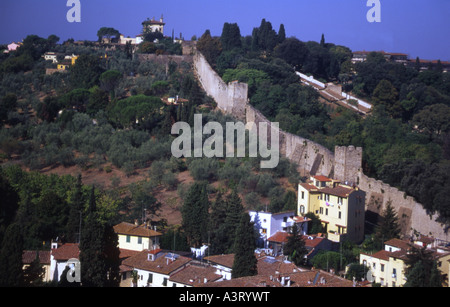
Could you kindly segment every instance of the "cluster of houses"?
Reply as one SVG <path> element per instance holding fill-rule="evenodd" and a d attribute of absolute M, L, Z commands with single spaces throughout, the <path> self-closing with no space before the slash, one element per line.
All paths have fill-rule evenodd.
<path fill-rule="evenodd" d="M 409 59 L 408 54 L 402 53 L 396 53 L 381 51 L 377 51 L 377 53 L 381 53 L 385 58 L 389 62 L 401 63 L 406 66 L 413 67 L 417 66 L 416 59 Z M 450 62 L 446 61 L 433 60 L 429 60 L 419 59 L 420 70 L 422 71 L 430 69 L 430 67 L 436 67 L 439 62 L 442 68 L 443 72 L 448 72 L 450 69 Z M 355 51 L 353 53 L 352 64 L 360 63 L 366 61 L 367 57 L 371 52 L 369 51 Z"/>
<path fill-rule="evenodd" d="M 307 252 L 305 259 L 306 264 L 320 251 L 338 250 L 340 243 L 346 240 L 361 242 L 363 238 L 364 214 L 364 192 L 323 176 L 314 176 L 306 183 L 300 183 L 298 189 L 298 210 L 276 213 L 252 211 L 248 212 L 259 236 L 258 247 L 255 252 L 258 263 L 258 275 L 249 277 L 232 278 L 234 254 L 209 255 L 207 246 L 197 249 L 191 249 L 191 253 L 163 250 L 159 247 L 162 234 L 149 224 L 128 223 L 123 222 L 113 227 L 117 234 L 121 261 L 120 270 L 122 287 L 264 287 L 272 286 L 283 287 L 307 287 L 311 286 L 344 287 L 366 286 L 374 282 L 386 287 L 399 287 L 405 284 L 405 259 L 413 247 L 424 248 L 432 252 L 445 279 L 444 283 L 448 286 L 448 277 L 450 273 L 450 249 L 447 242 L 439 242 L 432 238 L 421 236 L 413 240 L 392 239 L 384 243 L 384 249 L 372 254 L 360 253 L 360 263 L 369 268 L 364 283 L 347 280 L 331 272 L 298 267 L 283 256 L 283 248 L 291 234 L 291 230 L 295 223 L 303 238 Z M 40 262 L 45 268 L 45 281 L 59 280 L 66 266 L 74 266 L 79 256 L 79 245 L 72 243 L 61 244 L 53 241 L 51 250 L 38 252 Z M 311 220 L 304 216 L 310 211 L 318 216 L 324 229 L 323 233 L 308 235 L 308 225 Z M 36 251 L 23 251 L 23 261 L 25 266 L 30 264 L 36 257 Z"/>

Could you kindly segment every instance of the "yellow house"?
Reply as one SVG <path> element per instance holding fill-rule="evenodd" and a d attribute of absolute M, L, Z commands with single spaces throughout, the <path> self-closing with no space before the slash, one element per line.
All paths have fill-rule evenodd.
<path fill-rule="evenodd" d="M 412 242 L 396 239 L 391 239 L 384 243 L 384 250 L 379 251 L 371 255 L 363 253 L 360 254 L 360 264 L 364 264 L 370 268 L 367 277 L 368 280 L 380 284 L 385 287 L 402 287 L 407 281 L 405 273 L 406 267 L 404 260 L 406 259 L 410 249 L 414 246 L 417 248 L 424 248 L 433 251 L 433 256 L 444 278 L 443 282 L 443 286 L 448 286 L 448 279 L 450 254 L 450 250 L 440 247 L 435 247 L 422 245 L 420 239 Z"/>
<path fill-rule="evenodd" d="M 76 62 L 79 56 L 72 56 L 71 59 L 71 64 L 72 66 L 75 65 Z"/>
<path fill-rule="evenodd" d="M 150 250 L 154 250 L 159 248 L 159 238 L 163 235 L 156 231 L 145 225 L 140 225 L 123 222 L 113 227 L 115 232 L 116 232 L 118 236 L 119 248 L 121 249 L 137 251 Z"/>
<path fill-rule="evenodd" d="M 65 71 L 69 69 L 70 68 L 70 64 L 66 63 L 58 63 L 57 66 L 57 70 L 60 71 Z"/>
<path fill-rule="evenodd" d="M 321 221 L 328 239 L 334 242 L 340 242 L 347 240 L 357 243 L 362 242 L 364 237 L 365 199 L 365 192 L 357 188 L 341 184 L 339 181 L 333 180 L 324 176 L 313 176 L 308 183 L 300 183 L 298 189 L 298 214 L 303 216 L 307 213 L 311 212 L 317 215 Z"/>

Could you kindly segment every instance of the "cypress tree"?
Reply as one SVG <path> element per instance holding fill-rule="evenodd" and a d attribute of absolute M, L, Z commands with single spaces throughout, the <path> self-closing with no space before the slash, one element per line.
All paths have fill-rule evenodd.
<path fill-rule="evenodd" d="M 99 217 L 96 208 L 95 189 L 92 187 L 88 210 L 88 214 L 82 231 L 80 245 L 81 282 L 83 286 L 92 287 L 97 287 L 118 286 L 119 281 L 118 277 L 119 263 L 119 258 L 118 239 L 111 225 L 104 224 Z"/>
<path fill-rule="evenodd" d="M 254 227 L 253 223 L 250 221 L 250 217 L 248 213 L 243 213 L 238 228 L 236 229 L 235 242 L 235 253 L 234 260 L 232 268 L 232 278 L 235 278 L 247 276 L 253 276 L 258 273 L 257 268 L 257 260 L 255 254 L 256 245 Z"/>
<path fill-rule="evenodd" d="M 286 244 L 283 249 L 283 254 L 287 256 L 293 262 L 297 265 L 299 265 L 303 263 L 307 250 L 305 246 L 305 243 L 300 233 L 296 224 L 293 225 L 291 236 L 289 236 Z"/>
<path fill-rule="evenodd" d="M 188 241 L 191 247 L 199 248 L 204 241 L 207 235 L 209 202 L 206 188 L 206 184 L 195 182 L 190 188 L 187 194 L 183 205 L 181 209 L 182 217 L 182 225 Z"/>
<path fill-rule="evenodd" d="M 19 225 L 15 223 L 9 225 L 5 233 L 0 252 L 0 287 L 15 287 L 23 285 L 22 257 L 23 251 L 23 238 L 21 229 Z"/>
<path fill-rule="evenodd" d="M 228 246 L 226 244 L 226 231 L 224 226 L 227 213 L 227 204 L 221 192 L 219 192 L 214 203 L 212 204 L 211 209 L 209 221 L 209 231 L 210 253 L 213 254 L 222 254 L 226 252 Z"/>
<path fill-rule="evenodd" d="M 283 43 L 286 38 L 286 34 L 284 24 L 280 24 L 280 27 L 278 33 L 278 42 L 279 44 Z"/>
<path fill-rule="evenodd" d="M 77 182 L 75 186 L 74 196 L 70 204 L 70 208 L 69 217 L 67 228 L 67 238 L 68 242 L 79 243 L 80 237 L 79 238 L 80 226 L 80 216 L 83 205 L 82 182 L 82 178 L 80 173 L 77 177 Z"/>
<path fill-rule="evenodd" d="M 398 223 L 398 218 L 397 214 L 390 201 L 386 203 L 386 207 L 378 224 L 375 230 L 375 234 L 374 238 L 376 246 L 381 249 L 385 241 L 395 238 L 399 238 L 400 233 L 401 229 Z"/>
<path fill-rule="evenodd" d="M 224 243 L 223 243 L 226 247 L 228 252 L 233 252 L 234 248 L 236 229 L 238 228 L 243 212 L 244 214 L 244 209 L 240 198 L 235 188 L 232 192 L 227 199 L 227 212 L 224 223 L 223 229 L 224 239 Z"/>

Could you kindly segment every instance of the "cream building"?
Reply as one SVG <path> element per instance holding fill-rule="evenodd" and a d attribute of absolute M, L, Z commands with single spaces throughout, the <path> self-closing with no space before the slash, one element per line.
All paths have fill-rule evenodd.
<path fill-rule="evenodd" d="M 356 243 L 362 242 L 364 238 L 365 200 L 365 192 L 356 187 L 352 187 L 342 184 L 338 181 L 322 176 L 313 176 L 308 183 L 300 183 L 298 189 L 298 215 L 303 216 L 307 213 L 311 212 L 317 215 L 321 221 L 324 231 L 327 235 L 328 239 L 334 242 L 341 242 L 345 240 L 349 240 Z"/>
<path fill-rule="evenodd" d="M 164 34 L 164 28 L 165 24 L 163 21 L 163 15 L 159 20 L 159 21 L 154 18 L 145 20 L 142 24 L 143 26 L 143 33 L 152 32 L 159 32 L 163 34 Z"/>
<path fill-rule="evenodd" d="M 163 235 L 147 226 L 123 222 L 113 227 L 114 231 L 118 234 L 119 248 L 121 249 L 137 251 L 150 250 L 154 250 L 159 248 L 159 238 Z"/>
<path fill-rule="evenodd" d="M 422 237 L 412 242 L 398 239 L 393 239 L 386 241 L 384 249 L 373 254 L 360 253 L 360 264 L 367 266 L 370 270 L 367 275 L 367 279 L 372 282 L 378 283 L 384 287 L 402 287 L 407 281 L 405 270 L 406 271 L 405 260 L 410 250 L 414 246 L 417 248 L 425 248 L 433 252 L 433 256 L 437 264 L 438 268 L 444 276 L 443 286 L 448 286 L 448 279 L 450 254 L 450 250 L 444 247 L 436 246 L 433 239 L 433 244 L 432 244 Z"/>

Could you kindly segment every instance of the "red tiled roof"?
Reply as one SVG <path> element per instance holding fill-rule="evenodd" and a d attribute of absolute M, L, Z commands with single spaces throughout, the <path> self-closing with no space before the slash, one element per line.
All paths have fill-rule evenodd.
<path fill-rule="evenodd" d="M 170 281 L 184 284 L 194 286 L 205 283 L 205 278 L 207 282 L 212 282 L 216 281 L 222 277 L 222 275 L 216 274 L 217 269 L 211 266 L 206 266 L 194 265 L 190 264 L 181 270 L 175 273 L 170 277 Z"/>
<path fill-rule="evenodd" d="M 347 197 L 354 191 L 353 189 L 340 186 L 337 186 L 333 188 L 329 187 L 322 188 L 320 191 L 323 193 L 324 193 L 340 197 Z"/>
<path fill-rule="evenodd" d="M 412 246 L 412 245 L 410 242 L 394 238 L 395 239 L 390 239 L 383 244 L 393 246 L 401 249 L 405 251 L 409 250 Z"/>
<path fill-rule="evenodd" d="M 280 243 L 284 243 L 287 242 L 287 238 L 291 235 L 289 233 L 280 231 L 277 231 L 276 233 L 267 239 L 267 241 L 272 242 Z"/>
<path fill-rule="evenodd" d="M 234 254 L 225 254 L 223 255 L 217 255 L 205 257 L 204 260 L 206 260 L 216 264 L 221 265 L 225 267 L 232 268 L 234 260 Z"/>
<path fill-rule="evenodd" d="M 140 252 L 138 251 L 131 250 L 125 249 L 119 249 L 120 255 L 119 253 L 119 258 L 122 259 L 128 258 L 137 254 L 138 253 Z"/>
<path fill-rule="evenodd" d="M 315 176 L 312 177 L 314 178 L 316 178 L 314 179 L 321 181 L 329 182 L 333 181 L 329 178 L 325 176 L 319 175 Z"/>
<path fill-rule="evenodd" d="M 39 255 L 39 260 L 40 264 L 50 264 L 50 251 L 38 251 L 24 250 L 22 256 L 22 260 L 23 264 L 31 264 L 36 258 L 36 253 L 40 254 Z"/>
<path fill-rule="evenodd" d="M 290 287 L 353 287 L 353 282 L 340 277 L 336 275 L 321 271 L 302 271 L 288 274 L 266 275 L 260 275 L 238 278 L 211 283 L 202 284 L 201 287 L 282 287 L 281 282 L 282 277 L 289 278 L 290 280 Z"/>
<path fill-rule="evenodd" d="M 65 261 L 73 258 L 78 259 L 80 251 L 79 250 L 79 244 L 75 243 L 67 243 L 62 245 L 56 249 L 52 249 L 51 252 L 55 260 L 60 261 Z"/>
<path fill-rule="evenodd" d="M 318 187 L 315 186 L 307 183 L 300 183 L 300 185 L 308 191 L 318 191 Z"/>
<path fill-rule="evenodd" d="M 158 257 L 152 261 L 148 259 L 149 250 L 145 250 L 135 255 L 128 258 L 123 261 L 122 264 L 131 267 L 139 269 L 162 274 L 169 275 L 173 272 L 181 268 L 185 265 L 191 261 L 191 259 L 183 256 L 179 256 L 174 260 L 169 259 L 165 257 L 168 254 L 162 252 L 158 253 Z"/>
<path fill-rule="evenodd" d="M 135 236 L 148 237 L 161 236 L 162 234 L 152 229 L 147 228 L 141 225 L 137 226 L 134 224 L 129 223 L 125 222 L 123 222 L 119 224 L 114 226 L 114 230 L 117 234 L 130 235 Z"/>

